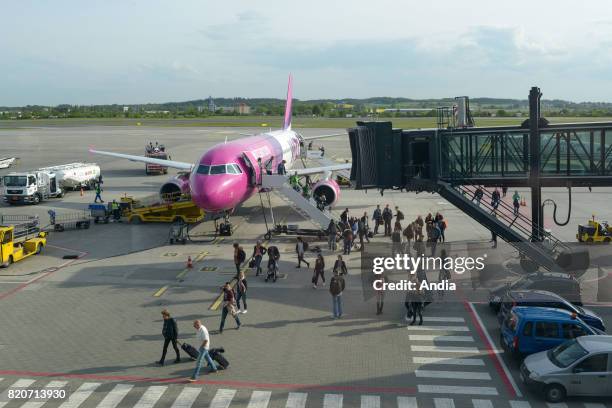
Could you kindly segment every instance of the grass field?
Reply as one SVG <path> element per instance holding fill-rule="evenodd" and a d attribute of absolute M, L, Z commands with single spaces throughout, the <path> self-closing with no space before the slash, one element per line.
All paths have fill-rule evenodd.
<path fill-rule="evenodd" d="M 113 126 L 148 126 L 171 127 L 257 127 L 278 129 L 282 121 L 282 117 L 240 116 L 216 116 L 211 118 L 185 119 L 127 119 L 121 118 L 99 119 L 51 119 L 29 120 L 0 120 L 0 130 L 6 130 L 33 127 Z M 357 120 L 373 120 L 369 118 L 326 118 L 294 117 L 293 122 L 293 128 L 347 128 L 354 127 Z M 432 117 L 424 118 L 380 118 L 379 120 L 391 120 L 394 127 L 407 129 L 422 128 L 431 128 L 436 126 L 436 119 Z M 476 126 L 495 126 L 518 125 L 526 118 L 496 118 L 475 118 Z M 558 118 L 548 118 L 551 123 L 598 122 L 612 122 L 612 117 L 560 117 Z"/>

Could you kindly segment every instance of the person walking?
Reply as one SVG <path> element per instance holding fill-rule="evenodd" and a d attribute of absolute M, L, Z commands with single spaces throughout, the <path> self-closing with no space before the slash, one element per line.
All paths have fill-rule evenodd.
<path fill-rule="evenodd" d="M 441 213 L 437 212 L 435 216 L 435 223 L 436 223 L 438 227 L 440 232 L 439 241 L 441 242 L 445 242 L 446 221 Z"/>
<path fill-rule="evenodd" d="M 392 255 L 394 256 L 402 253 L 402 233 L 401 229 L 397 226 L 396 226 L 391 236 L 392 244 Z"/>
<path fill-rule="evenodd" d="M 418 288 L 413 291 L 410 304 L 412 313 L 412 321 L 410 324 L 411 326 L 415 324 L 417 316 L 419 316 L 419 325 L 422 325 L 423 321 L 422 311 L 423 307 L 422 298 L 422 292 Z M 417 281 L 417 285 L 419 284 Z"/>
<path fill-rule="evenodd" d="M 219 331 L 219 334 L 222 334 L 227 316 L 230 313 L 235 320 L 237 325 L 236 329 L 239 330 L 241 323 L 236 310 L 236 306 L 235 295 L 233 290 L 230 286 L 230 282 L 226 282 L 222 288 L 223 292 L 222 314 Z"/>
<path fill-rule="evenodd" d="M 238 279 L 236 283 L 237 292 L 236 299 L 237 313 L 241 313 L 246 314 L 247 312 L 247 281 L 245 277 L 244 272 L 241 271 Z M 243 309 L 241 309 L 241 301 L 242 299 Z"/>
<path fill-rule="evenodd" d="M 508 187 L 506 186 L 502 186 L 502 197 L 506 197 L 508 191 Z"/>
<path fill-rule="evenodd" d="M 342 293 L 345 288 L 345 283 L 344 278 L 340 275 L 338 270 L 334 268 L 334 276 L 331 278 L 329 291 L 332 297 L 333 311 L 333 319 L 341 318 L 343 314 L 342 305 Z"/>
<path fill-rule="evenodd" d="M 234 262 L 236 269 L 236 278 L 238 277 L 240 273 L 241 265 L 246 259 L 246 254 L 242 247 L 236 242 L 233 244 L 234 252 Z"/>
<path fill-rule="evenodd" d="M 305 253 L 308 249 L 308 243 L 303 240 L 302 237 L 297 237 L 297 240 L 295 248 L 297 254 L 298 260 L 298 264 L 295 268 L 300 268 L 301 267 L 301 263 L 304 262 L 307 266 L 308 269 L 310 265 L 309 262 L 305 260 Z"/>
<path fill-rule="evenodd" d="M 100 201 L 100 203 L 104 203 L 104 201 L 101 196 L 101 192 L 103 191 L 100 183 L 97 183 L 95 187 L 95 196 L 94 203 L 97 203 L 99 199 Z"/>
<path fill-rule="evenodd" d="M 268 270 L 267 275 L 265 279 L 266 283 L 271 277 L 274 283 L 277 279 L 278 271 L 278 262 L 280 258 L 280 252 L 276 246 L 269 246 L 268 249 L 268 257 L 269 257 L 267 266 Z"/>
<path fill-rule="evenodd" d="M 415 221 L 414 225 L 415 237 L 415 241 L 423 241 L 424 237 L 423 230 L 424 225 L 424 221 L 421 215 L 419 215 Z"/>
<path fill-rule="evenodd" d="M 384 231 L 385 236 L 390 236 L 392 232 L 391 227 L 391 223 L 393 216 L 391 209 L 389 208 L 389 204 L 386 204 L 386 205 L 382 213 L 382 216 L 384 224 Z"/>
<path fill-rule="evenodd" d="M 347 275 L 348 273 L 347 267 L 345 261 L 343 261 L 342 255 L 338 255 L 337 259 L 334 264 L 333 271 L 334 275 L 337 271 L 340 275 Z"/>
<path fill-rule="evenodd" d="M 163 367 L 168 347 L 171 342 L 176 355 L 175 363 L 180 363 L 180 353 L 177 345 L 178 331 L 178 327 L 175 319 L 171 317 L 169 311 L 165 309 L 161 311 L 163 322 L 162 334 L 164 338 L 164 342 L 162 354 L 161 359 L 157 363 Z"/>
<path fill-rule="evenodd" d="M 483 188 L 482 190 L 481 186 L 478 186 L 474 192 L 472 200 L 473 201 L 475 200 L 478 206 L 480 206 L 481 201 L 484 195 Z"/>
<path fill-rule="evenodd" d="M 113 220 L 116 222 L 118 222 L 119 221 L 121 216 L 120 212 L 120 208 L 118 203 L 113 199 L 111 203 L 111 211 L 113 216 Z"/>
<path fill-rule="evenodd" d="M 513 201 L 513 210 L 514 216 L 518 216 L 519 215 L 520 205 L 520 195 L 516 189 L 512 197 Z"/>
<path fill-rule="evenodd" d="M 325 281 L 324 272 L 325 264 L 324 259 L 321 253 L 319 253 L 315 261 L 314 272 L 313 278 L 312 279 L 313 289 L 316 289 L 318 285 L 318 280 L 319 276 L 321 277 L 324 287 Z"/>
<path fill-rule="evenodd" d="M 404 251 L 403 252 L 409 255 L 411 254 L 411 242 L 414 238 L 414 230 L 415 228 L 414 223 L 407 224 L 409 225 L 404 229 L 402 233 L 405 239 Z"/>
<path fill-rule="evenodd" d="M 491 242 L 493 243 L 492 248 L 497 248 L 497 236 L 496 232 L 492 229 L 491 230 Z M 495 209 L 492 214 L 493 216 L 493 217 L 497 218 L 497 212 Z"/>
<path fill-rule="evenodd" d="M 401 226 L 401 221 L 403 221 L 405 217 L 402 211 L 400 211 L 398 206 L 395 206 L 395 208 L 396 214 L 395 212 L 396 223 L 400 223 Z"/>
<path fill-rule="evenodd" d="M 203 361 L 206 360 L 208 364 L 211 368 L 213 372 L 217 372 L 217 368 L 215 363 L 209 354 L 210 344 L 210 338 L 209 333 L 205 326 L 201 322 L 200 320 L 195 320 L 193 326 L 196 330 L 196 336 L 199 346 L 199 354 L 196 362 L 196 366 L 194 371 L 192 375 L 189 380 L 190 382 L 194 382 L 198 379 Z"/>
<path fill-rule="evenodd" d="M 495 188 L 491 196 L 491 206 L 493 207 L 496 211 L 500 203 L 501 199 L 499 190 L 496 188 Z"/>
<path fill-rule="evenodd" d="M 353 239 L 352 229 L 348 226 L 344 229 L 343 234 L 343 254 L 346 255 L 350 255 Z"/>
<path fill-rule="evenodd" d="M 336 243 L 337 235 L 337 226 L 334 220 L 332 219 L 329 223 L 326 231 L 328 235 L 328 249 L 332 251 L 335 251 L 337 247 Z"/>
<path fill-rule="evenodd" d="M 374 235 L 378 234 L 378 230 L 379 226 L 383 224 L 382 212 L 380 208 L 380 205 L 377 205 L 376 208 L 373 213 L 373 217 L 372 220 L 374 221 L 375 225 L 373 233 Z"/>
<path fill-rule="evenodd" d="M 368 216 L 367 212 L 364 212 L 363 216 L 360 219 L 361 225 L 363 228 L 364 233 L 366 241 L 369 243 L 370 243 L 369 236 L 370 231 L 369 228 Z"/>
<path fill-rule="evenodd" d="M 348 225 L 349 215 L 349 210 L 348 208 L 344 208 L 346 209 L 341 213 L 340 218 L 342 223 L 346 225 Z"/>
<path fill-rule="evenodd" d="M 278 164 L 277 169 L 277 174 L 280 175 L 286 175 L 286 160 L 283 160 Z"/>
<path fill-rule="evenodd" d="M 260 240 L 258 240 L 255 245 L 253 251 L 252 257 L 251 257 L 254 261 L 254 268 L 256 268 L 256 276 L 259 276 L 262 272 L 261 263 L 263 256 L 267 253 L 266 249 L 262 244 Z"/>
<path fill-rule="evenodd" d="M 376 304 L 377 310 L 376 314 L 380 316 L 383 312 L 384 303 L 385 291 L 383 288 L 383 285 L 380 285 L 380 289 L 376 289 Z M 389 280 L 385 274 L 384 273 L 380 275 L 379 280 L 383 283 L 387 283 Z"/>

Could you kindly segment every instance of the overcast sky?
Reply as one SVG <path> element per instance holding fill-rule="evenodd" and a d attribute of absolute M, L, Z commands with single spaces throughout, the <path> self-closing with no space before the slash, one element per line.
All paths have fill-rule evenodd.
<path fill-rule="evenodd" d="M 472 0 L 457 1 L 389 0 L 228 1 L 188 0 L 106 1 L 22 0 L 3 3 L 0 30 L 0 105 L 131 103 L 179 101 L 215 96 L 284 97 L 288 73 L 294 75 L 294 97 L 299 99 L 386 96 L 433 98 L 458 96 L 526 98 L 531 85 L 541 86 L 545 99 L 557 98 L 578 101 L 612 101 L 612 2 L 608 0 L 514 0 L 510 1 Z"/>

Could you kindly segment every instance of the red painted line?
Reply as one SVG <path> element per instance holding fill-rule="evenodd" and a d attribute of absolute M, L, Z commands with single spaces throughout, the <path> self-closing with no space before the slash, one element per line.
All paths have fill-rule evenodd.
<path fill-rule="evenodd" d="M 490 340 L 488 335 L 485 335 L 484 328 L 481 324 L 480 320 L 476 315 L 474 310 L 467 301 L 464 301 L 464 306 L 470 315 L 473 323 L 477 330 L 479 336 L 486 346 L 488 356 L 490 357 L 499 376 L 506 387 L 508 394 L 512 397 L 522 396 L 520 392 L 512 380 L 511 380 L 507 371 L 503 366 L 497 353 Z"/>
<path fill-rule="evenodd" d="M 298 384 L 268 383 L 228 380 L 199 380 L 192 383 L 198 384 L 229 386 L 239 388 L 283 389 L 298 390 L 330 391 L 343 392 L 360 392 L 405 394 L 410 395 L 416 394 L 416 387 L 389 387 L 357 386 Z M 186 378 L 163 378 L 115 375 L 83 374 L 58 373 L 50 372 L 19 371 L 15 370 L 0 370 L 0 375 L 10 376 L 33 377 L 56 377 L 95 380 L 156 383 L 191 383 Z"/>
<path fill-rule="evenodd" d="M 80 253 L 77 259 L 73 259 L 68 261 L 61 264 L 57 267 L 52 267 L 54 269 L 45 273 L 6 292 L 0 294 L 0 301 L 14 294 L 19 292 L 30 285 L 44 278 L 60 269 L 68 266 L 78 260 L 89 254 L 87 252 L 75 251 Z M 57 247 L 56 248 L 64 249 L 66 248 Z M 47 246 L 52 246 L 51 244 Z M 73 250 L 67 249 L 71 251 Z"/>

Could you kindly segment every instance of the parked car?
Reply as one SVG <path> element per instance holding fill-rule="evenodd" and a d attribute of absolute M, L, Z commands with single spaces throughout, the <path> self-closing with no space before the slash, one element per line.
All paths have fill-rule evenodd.
<path fill-rule="evenodd" d="M 495 312 L 499 311 L 501 301 L 506 293 L 511 290 L 546 290 L 554 293 L 566 299 L 574 304 L 582 306 L 580 283 L 572 275 L 563 273 L 551 272 L 539 272 L 526 275 L 512 282 L 504 284 L 490 289 L 489 301 L 489 305 Z"/>
<path fill-rule="evenodd" d="M 527 306 L 518 306 L 513 308 L 501 327 L 500 342 L 503 349 L 515 357 L 519 357 L 535 353 L 553 348 L 567 340 L 586 335 L 606 334 L 590 326 L 573 313 L 562 309 Z"/>
<path fill-rule="evenodd" d="M 520 378 L 528 387 L 542 393 L 547 401 L 554 403 L 564 400 L 566 396 L 582 396 L 597 397 L 612 396 L 612 336 L 601 336 L 584 336 L 567 341 L 553 349 L 528 356 L 521 365 L 520 372 Z"/>
<path fill-rule="evenodd" d="M 519 290 L 515 291 L 509 291 L 503 299 L 498 316 L 498 320 L 500 324 L 505 321 L 511 309 L 516 306 L 531 306 L 548 307 L 562 309 L 576 314 L 581 319 L 591 326 L 604 331 L 606 330 L 603 319 L 594 312 L 588 309 L 572 304 L 560 296 L 549 291 L 537 290 Z"/>

